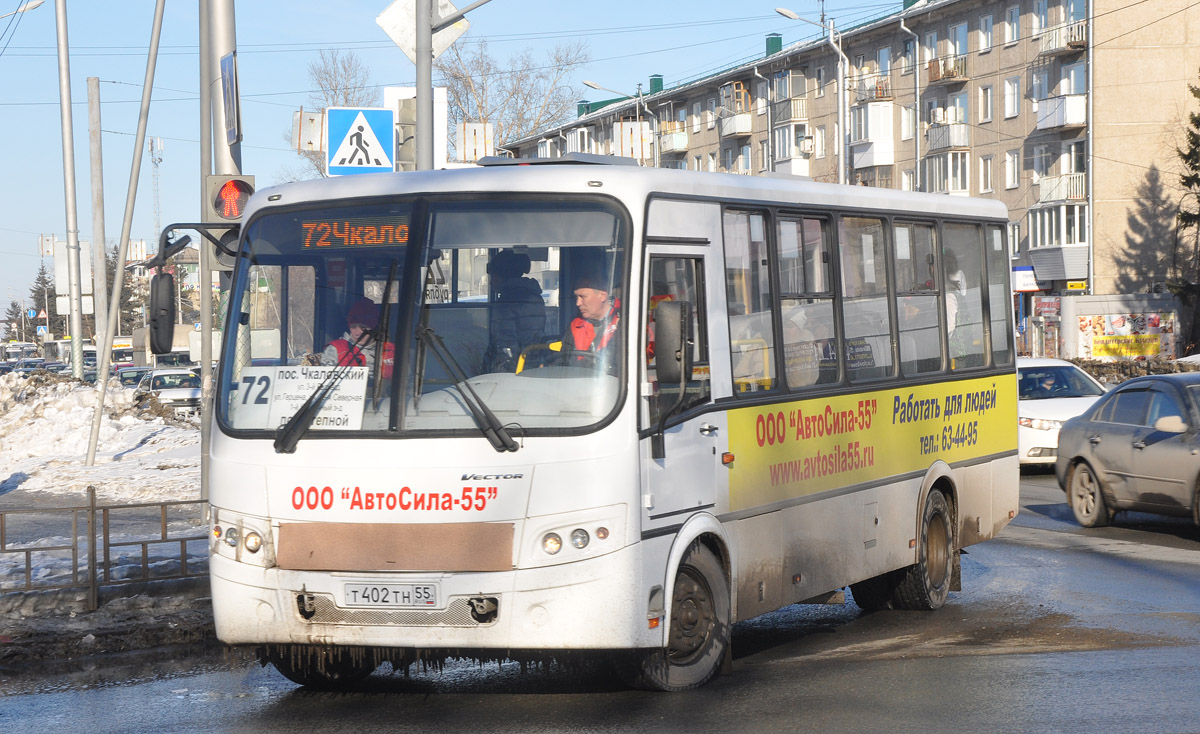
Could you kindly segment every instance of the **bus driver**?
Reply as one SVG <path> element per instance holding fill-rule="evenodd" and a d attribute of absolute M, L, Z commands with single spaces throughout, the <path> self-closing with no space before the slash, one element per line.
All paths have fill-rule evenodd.
<path fill-rule="evenodd" d="M 347 330 L 342 337 L 333 341 L 326 347 L 321 356 L 321 365 L 338 365 L 363 366 L 368 367 L 368 374 L 372 374 L 378 346 L 373 331 L 379 326 L 380 308 L 371 299 L 364 297 L 354 303 L 347 312 Z M 384 342 L 382 350 L 382 376 L 386 379 L 391 377 L 394 363 L 394 348 L 392 343 Z"/>

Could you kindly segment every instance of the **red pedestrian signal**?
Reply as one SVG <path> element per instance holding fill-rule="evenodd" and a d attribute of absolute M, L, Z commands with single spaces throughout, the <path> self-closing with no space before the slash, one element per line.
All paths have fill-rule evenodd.
<path fill-rule="evenodd" d="M 253 177 L 245 176 L 216 175 L 208 177 L 209 205 L 209 218 L 205 221 L 232 221 L 239 220 L 243 217 L 247 201 L 254 192 Z"/>

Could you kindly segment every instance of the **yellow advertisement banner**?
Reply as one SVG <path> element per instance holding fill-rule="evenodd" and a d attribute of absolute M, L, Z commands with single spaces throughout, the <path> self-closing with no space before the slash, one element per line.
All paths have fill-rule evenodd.
<path fill-rule="evenodd" d="M 1092 357 L 1150 357 L 1159 355 L 1161 348 L 1161 340 L 1159 335 L 1153 334 L 1143 334 L 1139 335 L 1107 336 L 1093 336 L 1092 341 Z"/>
<path fill-rule="evenodd" d="M 732 410 L 729 416 L 729 449 L 736 457 L 730 471 L 730 510 L 735 511 L 778 502 L 895 475 L 924 470 L 937 458 L 951 463 L 1017 449 L 1017 389 L 1015 376 L 1008 375 L 796 401 Z"/>

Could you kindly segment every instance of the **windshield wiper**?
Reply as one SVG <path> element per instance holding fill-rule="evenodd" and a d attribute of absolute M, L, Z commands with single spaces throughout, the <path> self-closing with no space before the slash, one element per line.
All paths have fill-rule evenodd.
<path fill-rule="evenodd" d="M 516 452 L 520 446 L 511 437 L 504 426 L 470 384 L 466 375 L 434 330 L 428 327 L 419 327 L 417 336 L 425 343 L 446 372 L 450 375 L 456 388 L 481 431 L 497 452 Z"/>
<path fill-rule="evenodd" d="M 328 396 L 347 373 L 351 364 L 347 363 L 335 366 L 317 386 L 287 423 L 278 430 L 273 444 L 276 452 L 288 454 L 294 453 L 297 443 L 308 431 Z M 359 344 L 369 337 L 370 332 L 364 331 L 350 347 L 352 353 L 359 349 Z"/>

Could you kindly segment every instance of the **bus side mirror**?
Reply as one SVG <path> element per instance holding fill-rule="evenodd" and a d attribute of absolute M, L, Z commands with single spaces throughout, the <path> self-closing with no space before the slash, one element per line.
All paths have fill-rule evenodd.
<path fill-rule="evenodd" d="M 693 367 L 692 350 L 693 338 L 691 316 L 691 305 L 689 301 L 663 301 L 658 304 L 655 310 L 655 363 L 657 378 L 660 384 L 680 385 L 682 392 L 682 386 L 690 379 Z"/>
<path fill-rule="evenodd" d="M 172 352 L 176 315 L 175 287 L 173 275 L 166 273 L 157 273 L 151 280 L 148 322 L 151 352 L 157 355 Z"/>

